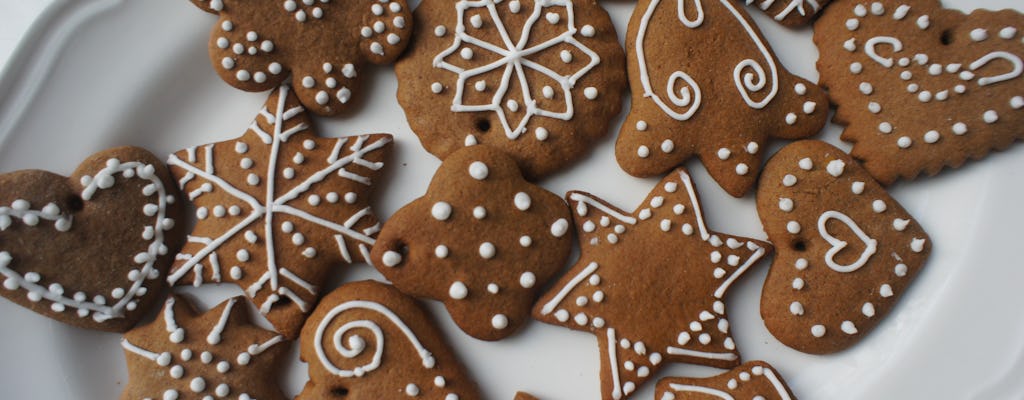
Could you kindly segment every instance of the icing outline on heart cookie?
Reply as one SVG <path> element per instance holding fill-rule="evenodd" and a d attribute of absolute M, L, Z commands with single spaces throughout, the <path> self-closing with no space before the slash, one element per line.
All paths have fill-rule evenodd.
<path fill-rule="evenodd" d="M 844 214 L 834 210 L 830 210 L 821 214 L 818 220 L 818 230 L 820 235 L 832 246 L 825 254 L 825 261 L 828 267 L 838 272 L 845 273 L 853 272 L 865 265 L 870 258 L 877 250 L 877 241 L 868 236 L 851 218 Z M 834 219 L 844 223 L 865 244 L 865 248 L 857 260 L 849 265 L 842 265 L 835 262 L 834 257 L 837 253 L 845 249 L 848 243 L 838 239 L 831 235 L 827 230 L 826 223 L 830 219 Z"/>
<path fill-rule="evenodd" d="M 29 301 L 38 302 L 44 299 L 52 302 L 50 309 L 56 312 L 63 312 L 68 306 L 77 309 L 77 315 L 84 318 L 91 313 L 94 320 L 100 322 L 125 317 L 126 311 L 133 311 L 137 306 L 136 297 L 143 297 L 148 290 L 142 285 L 145 280 L 159 278 L 159 271 L 153 266 L 159 257 L 167 253 L 163 232 L 173 228 L 174 220 L 166 217 L 166 206 L 174 202 L 174 197 L 168 195 L 153 165 L 134 161 L 123 163 L 115 157 L 107 160 L 105 167 L 96 173 L 94 177 L 87 175 L 82 176 L 80 182 L 84 186 L 80 194 L 82 200 L 89 201 L 99 189 L 110 189 L 116 184 L 115 175 L 119 173 L 125 178 L 137 177 L 152 182 L 143 188 L 142 193 L 146 196 L 158 195 L 157 205 L 150 203 L 143 207 L 143 213 L 156 219 L 152 226 L 146 226 L 142 234 L 143 239 L 151 241 L 146 251 L 137 253 L 132 260 L 143 267 L 129 271 L 127 278 L 131 283 L 130 289 L 116 288 L 111 291 L 110 296 L 119 300 L 112 305 L 106 305 L 107 297 L 98 294 L 90 301 L 85 293 L 78 291 L 68 298 L 64 294 L 66 289 L 57 283 L 45 285 L 39 283 L 42 277 L 36 272 L 19 273 L 8 267 L 14 259 L 7 251 L 0 251 L 0 274 L 4 275 L 3 287 L 8 290 L 26 289 Z M 12 202 L 11 207 L 0 207 L 0 231 L 6 230 L 12 223 L 11 217 L 20 218 L 25 225 L 36 226 L 40 220 L 53 221 L 58 232 L 67 232 L 72 228 L 73 216 L 61 215 L 59 207 L 51 202 L 38 211 L 29 209 L 30 205 L 26 200 L 19 199 Z"/>

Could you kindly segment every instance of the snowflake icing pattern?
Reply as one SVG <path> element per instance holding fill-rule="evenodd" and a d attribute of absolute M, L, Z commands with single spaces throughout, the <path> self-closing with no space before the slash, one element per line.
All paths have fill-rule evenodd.
<path fill-rule="evenodd" d="M 577 29 L 571 0 L 537 0 L 529 16 L 524 22 L 518 41 L 513 41 L 513 35 L 503 21 L 497 7 L 501 0 L 483 0 L 475 1 L 461 0 L 455 5 L 458 12 L 458 20 L 452 45 L 434 58 L 433 66 L 459 74 L 451 109 L 455 112 L 495 111 L 501 121 L 507 137 L 514 140 L 526 131 L 526 127 L 532 116 L 536 115 L 564 120 L 570 120 L 574 114 L 571 90 L 577 81 L 600 62 L 599 55 L 576 39 Z M 560 74 L 553 66 L 543 65 L 534 58 L 541 52 L 566 45 L 574 47 L 589 57 L 589 62 L 570 74 Z M 527 70 L 533 70 L 554 80 L 565 103 L 564 111 L 543 109 L 537 105 Z M 502 73 L 499 85 L 489 103 L 483 104 L 463 104 L 468 80 L 500 69 Z M 486 8 L 486 13 L 495 24 L 488 24 L 487 28 L 496 29 L 501 43 L 494 43 L 468 33 L 466 22 L 472 28 L 483 28 L 482 14 L 468 15 L 467 10 Z M 557 27 L 557 33 L 539 43 L 530 43 L 530 33 L 542 28 L 536 24 L 548 24 Z M 489 62 L 473 61 L 473 48 L 482 49 L 497 57 L 497 61 Z M 511 88 L 513 79 L 518 81 L 524 105 L 511 98 L 513 94 Z M 555 88 L 544 86 L 540 93 L 544 98 L 551 99 L 555 97 Z M 514 15 L 520 11 L 519 0 L 512 0 L 507 3 L 510 10 Z M 564 49 L 561 53 L 562 63 L 569 64 L 573 59 Z M 522 115 L 518 123 L 510 120 L 510 116 Z M 586 36 L 591 27 L 587 26 L 582 33 Z M 523 114 L 517 114 L 521 107 L 526 107 Z M 455 64 L 470 63 L 466 68 Z"/>
<path fill-rule="evenodd" d="M 197 286 L 205 281 L 220 282 L 228 278 L 240 285 L 279 331 L 290 337 L 297 334 L 305 313 L 310 312 L 315 303 L 320 282 L 338 262 L 366 261 L 380 226 L 367 202 L 371 182 L 383 166 L 382 159 L 392 139 L 390 135 L 368 135 L 338 138 L 318 138 L 312 132 L 303 108 L 287 86 L 274 92 L 245 135 L 237 139 L 186 149 L 170 156 L 168 163 L 183 190 L 196 205 L 197 224 L 168 277 L 170 284 L 179 284 L 190 279 Z"/>

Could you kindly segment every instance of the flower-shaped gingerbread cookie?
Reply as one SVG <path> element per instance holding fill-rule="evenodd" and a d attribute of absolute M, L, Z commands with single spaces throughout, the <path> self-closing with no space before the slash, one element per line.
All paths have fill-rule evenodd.
<path fill-rule="evenodd" d="M 153 322 L 129 331 L 120 342 L 127 359 L 129 380 L 120 399 L 206 399 L 221 398 L 244 399 L 285 399 L 274 374 L 287 347 L 286 341 L 281 335 L 259 328 L 249 322 L 246 308 L 241 298 L 232 298 L 199 315 L 184 298 L 172 295 L 165 303 L 164 309 Z"/>
<path fill-rule="evenodd" d="M 183 192 L 195 203 L 198 221 L 168 276 L 169 283 L 199 285 L 206 282 L 233 282 L 243 288 L 259 309 L 281 333 L 290 338 L 296 337 L 306 316 L 317 302 L 320 285 L 339 264 L 367 261 L 379 224 L 368 203 L 372 183 L 380 174 L 392 140 L 391 135 L 379 134 L 322 139 L 312 132 L 309 117 L 286 85 L 274 91 L 247 131 L 240 137 L 222 142 L 193 147 L 171 154 L 168 163 Z"/>
<path fill-rule="evenodd" d="M 967 16 L 956 10 L 942 9 L 938 0 L 899 0 L 853 1 L 846 0 L 835 2 L 816 24 L 814 39 L 821 54 L 818 64 L 822 85 L 828 87 L 832 102 L 837 105 L 836 122 L 847 125 L 841 138 L 854 143 L 852 153 L 877 180 L 886 185 L 900 179 L 913 179 L 921 174 L 934 175 L 945 167 L 958 167 L 968 160 L 982 158 L 991 151 L 1005 148 L 1024 136 L 1024 37 L 1024 14 L 1013 10 L 996 11 L 978 10 Z"/>
<path fill-rule="evenodd" d="M 395 66 L 399 81 L 398 97 L 411 127 L 429 152 L 442 159 L 462 147 L 480 143 L 498 148 L 511 155 L 530 179 L 546 175 L 563 168 L 586 154 L 597 139 L 606 135 L 610 121 L 618 114 L 625 85 L 624 56 L 609 16 L 595 0 L 424 0 L 416 10 L 415 39 L 408 52 Z"/>
<path fill-rule="evenodd" d="M 664 2 L 660 0 L 641 0 L 634 11 L 627 34 L 632 107 L 616 143 L 616 159 L 627 173 L 637 176 L 661 175 L 694 156 L 699 157 L 713 178 L 732 196 L 742 196 L 753 186 L 759 173 L 768 138 L 796 139 L 816 134 L 827 121 L 827 99 L 823 91 L 813 84 L 786 71 L 778 61 L 760 32 L 742 8 L 731 0 L 690 1 Z"/>
<path fill-rule="evenodd" d="M 403 292 L 443 301 L 455 321 L 466 333 L 483 340 L 498 340 L 511 334 L 529 319 L 530 310 L 538 292 L 553 275 L 562 268 L 570 253 L 572 244 L 569 223 L 570 213 L 562 198 L 524 180 L 514 161 L 498 150 L 480 145 L 460 150 L 448 157 L 437 171 L 425 195 L 402 208 L 385 223 L 372 253 L 373 265 Z"/>
<path fill-rule="evenodd" d="M 839 351 L 860 341 L 884 318 L 923 266 L 931 249 L 929 237 L 906 211 L 850 156 L 829 144 L 818 141 L 801 141 L 786 146 L 769 160 L 759 185 L 757 196 L 758 212 L 768 234 L 778 251 L 762 290 L 761 314 L 769 331 L 783 343 L 800 351 L 819 354 Z"/>
<path fill-rule="evenodd" d="M 325 296 L 302 329 L 300 356 L 309 366 L 310 380 L 296 400 L 344 399 L 351 400 L 403 399 L 410 398 L 429 400 L 479 400 L 481 396 L 476 385 L 459 362 L 440 331 L 417 301 L 391 286 L 374 281 L 362 281 L 343 285 Z"/>
<path fill-rule="evenodd" d="M 220 16 L 211 33 L 209 51 L 212 64 L 223 80 L 237 88 L 248 91 L 266 91 L 281 85 L 289 76 L 302 105 L 319 115 L 335 115 L 346 109 L 359 85 L 358 73 L 367 62 L 378 64 L 394 62 L 408 44 L 413 22 L 406 0 L 191 0 L 197 7 Z"/>
<path fill-rule="evenodd" d="M 164 288 L 163 279 L 184 236 L 182 218 L 184 208 L 167 170 L 161 161 L 143 148 L 121 147 L 99 152 L 84 160 L 69 178 L 38 170 L 23 170 L 0 175 L 0 265 L 1 295 L 20 305 L 59 321 L 85 328 L 117 332 L 127 331 L 148 312 Z"/>

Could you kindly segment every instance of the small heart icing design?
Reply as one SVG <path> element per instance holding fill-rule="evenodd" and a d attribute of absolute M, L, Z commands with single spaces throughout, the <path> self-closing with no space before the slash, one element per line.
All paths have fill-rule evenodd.
<path fill-rule="evenodd" d="M 758 212 L 769 238 L 779 248 L 762 290 L 761 313 L 768 330 L 781 342 L 803 352 L 821 354 L 840 351 L 860 341 L 880 323 L 924 266 L 931 249 L 929 236 L 898 203 L 850 156 L 835 147 L 821 141 L 799 141 L 784 147 L 767 163 L 758 188 L 757 201 Z"/>
<path fill-rule="evenodd" d="M 818 220 L 818 230 L 823 239 L 832 246 L 825 254 L 825 263 L 832 269 L 838 272 L 851 272 L 856 270 L 863 266 L 877 250 L 877 241 L 868 236 L 850 217 L 845 214 L 835 211 L 830 210 L 821 214 Z M 836 220 L 845 224 L 848 228 L 854 232 L 857 237 L 865 247 L 859 257 L 854 262 L 844 265 L 835 261 L 835 255 L 847 247 L 848 243 L 837 238 L 830 233 L 827 228 L 827 222 L 830 220 Z"/>
<path fill-rule="evenodd" d="M 149 153 L 137 148 L 119 148 L 96 154 L 84 162 L 72 178 L 65 178 L 43 171 L 20 171 L 0 176 L 0 184 L 5 195 L 0 196 L 0 218 L 0 273 L 4 277 L 0 294 L 32 310 L 73 325 L 100 330 L 123 331 L 134 325 L 162 287 L 162 275 L 170 264 L 168 253 L 175 249 L 180 238 L 175 229 L 178 207 L 174 206 L 176 191 L 165 183 L 169 176 L 162 164 Z"/>
<path fill-rule="evenodd" d="M 884 185 L 901 178 L 912 179 L 921 174 L 933 175 L 945 167 L 958 167 L 968 160 L 982 158 L 991 151 L 1005 148 L 1024 135 L 1024 82 L 1024 14 L 1011 10 L 994 11 L 978 10 L 965 17 L 960 11 L 943 9 L 935 0 L 882 0 L 878 1 L 842 1 L 833 4 L 816 24 L 814 39 L 821 53 L 818 63 L 822 85 L 828 88 L 832 102 L 838 106 L 835 121 L 847 126 L 841 138 L 854 143 L 852 155 L 863 162 L 865 168 Z"/>

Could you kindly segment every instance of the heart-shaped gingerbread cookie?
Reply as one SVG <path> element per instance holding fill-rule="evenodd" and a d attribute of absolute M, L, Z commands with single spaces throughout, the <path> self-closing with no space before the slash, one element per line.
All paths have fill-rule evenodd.
<path fill-rule="evenodd" d="M 958 167 L 968 160 L 982 158 L 991 151 L 1005 148 L 1024 136 L 1024 64 L 1024 14 L 1011 10 L 996 11 L 978 10 L 965 17 L 960 11 L 943 9 L 936 0 L 836 1 L 816 23 L 814 39 L 821 53 L 818 63 L 822 85 L 829 89 L 832 102 L 838 106 L 835 121 L 848 126 L 841 138 L 855 143 L 851 154 L 863 162 L 866 169 L 885 185 L 899 179 L 912 179 L 921 174 L 933 175 L 945 167 Z"/>
<path fill-rule="evenodd" d="M 85 328 L 119 332 L 127 331 L 143 316 L 164 286 L 162 278 L 182 240 L 180 229 L 180 208 L 176 190 L 163 163 L 147 151 L 139 148 L 121 147 L 94 154 L 84 161 L 69 178 L 39 170 L 23 170 L 0 175 L 0 273 L 4 282 L 0 294 L 18 304 L 59 321 Z"/>
<path fill-rule="evenodd" d="M 800 351 L 819 354 L 835 352 L 853 345 L 867 335 L 886 315 L 926 262 L 931 246 L 927 234 L 899 204 L 851 157 L 839 149 L 821 141 L 802 141 L 788 145 L 769 160 L 762 175 L 757 196 L 758 210 L 768 236 L 779 249 L 762 291 L 761 314 L 769 331 L 783 343 Z"/>

